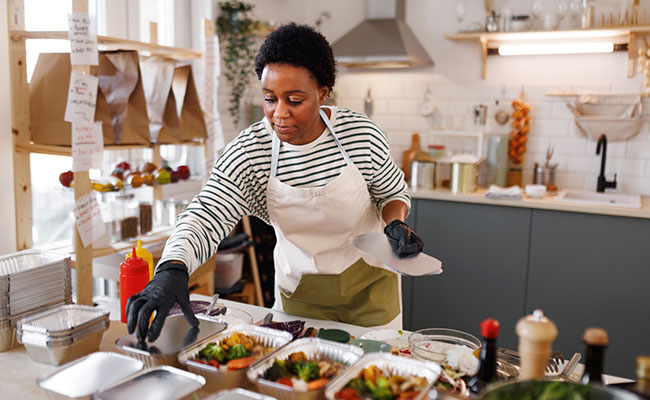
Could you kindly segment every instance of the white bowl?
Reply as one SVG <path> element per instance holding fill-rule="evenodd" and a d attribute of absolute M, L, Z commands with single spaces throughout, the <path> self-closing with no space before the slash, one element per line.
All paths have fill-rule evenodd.
<path fill-rule="evenodd" d="M 546 193 L 547 187 L 546 189 L 546 185 L 532 184 L 533 185 L 530 184 L 525 186 L 525 192 L 528 197 L 532 198 L 539 199 L 543 198 Z"/>

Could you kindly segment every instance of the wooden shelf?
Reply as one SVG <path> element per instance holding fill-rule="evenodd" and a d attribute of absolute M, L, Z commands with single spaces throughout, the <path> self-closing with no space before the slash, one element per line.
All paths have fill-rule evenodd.
<path fill-rule="evenodd" d="M 107 48 L 118 49 L 128 49 L 142 51 L 147 51 L 153 54 L 157 54 L 170 56 L 178 58 L 200 58 L 202 54 L 194 50 L 177 47 L 165 46 L 145 42 L 141 42 L 133 40 L 97 35 L 98 44 Z M 29 39 L 61 39 L 68 40 L 68 31 L 38 31 L 10 30 L 10 39 L 14 41 Z"/>
<path fill-rule="evenodd" d="M 636 25 L 632 26 L 607 27 L 581 30 L 546 31 L 502 32 L 462 32 L 455 34 L 445 35 L 446 39 L 453 41 L 474 41 L 480 44 L 482 64 L 481 77 L 485 80 L 487 69 L 487 57 L 491 50 L 496 50 L 502 43 L 520 43 L 553 42 L 557 43 L 571 41 L 582 41 L 586 42 L 601 39 L 611 40 L 615 45 L 627 45 L 628 59 L 627 77 L 634 77 L 636 58 L 636 38 L 640 35 L 650 34 L 650 25 Z"/>

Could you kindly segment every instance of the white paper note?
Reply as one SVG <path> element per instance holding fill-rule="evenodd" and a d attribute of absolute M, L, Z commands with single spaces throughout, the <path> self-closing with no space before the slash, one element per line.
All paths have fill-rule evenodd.
<path fill-rule="evenodd" d="M 78 71 L 71 71 L 69 88 L 65 115 L 64 120 L 70 122 L 81 122 L 92 123 L 94 120 L 96 105 L 97 91 L 99 79 L 91 75 L 88 75 Z"/>
<path fill-rule="evenodd" d="M 100 208 L 94 193 L 89 193 L 75 201 L 74 211 L 75 219 L 75 223 L 84 247 L 88 246 L 105 234 L 105 226 L 101 214 Z"/>
<path fill-rule="evenodd" d="M 91 168 L 102 169 L 104 147 L 102 126 L 101 122 L 90 123 L 78 122 L 72 122 L 72 149 L 73 165 L 72 172 L 83 171 L 87 171 Z"/>
<path fill-rule="evenodd" d="M 96 19 L 85 12 L 74 12 L 69 15 L 69 29 L 68 34 L 71 47 L 70 56 L 72 65 L 98 65 L 98 57 L 96 25 Z"/>

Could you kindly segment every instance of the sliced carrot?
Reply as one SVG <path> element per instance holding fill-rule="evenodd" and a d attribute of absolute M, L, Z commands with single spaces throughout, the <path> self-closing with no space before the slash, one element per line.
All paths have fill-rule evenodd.
<path fill-rule="evenodd" d="M 246 368 L 252 364 L 256 359 L 258 357 L 254 356 L 250 356 L 252 357 L 241 358 L 232 360 L 227 363 L 227 369 L 232 371 L 233 370 L 238 370 Z"/>
<path fill-rule="evenodd" d="M 320 378 L 307 383 L 307 390 L 314 390 L 319 389 L 323 387 L 329 382 L 329 378 Z"/>
<path fill-rule="evenodd" d="M 276 382 L 277 383 L 288 386 L 293 387 L 292 381 L 291 378 L 287 377 L 281 377 L 283 378 L 279 378 Z"/>
<path fill-rule="evenodd" d="M 415 398 L 419 395 L 419 391 L 407 391 L 409 392 L 404 392 L 399 395 L 398 400 L 411 400 Z"/>

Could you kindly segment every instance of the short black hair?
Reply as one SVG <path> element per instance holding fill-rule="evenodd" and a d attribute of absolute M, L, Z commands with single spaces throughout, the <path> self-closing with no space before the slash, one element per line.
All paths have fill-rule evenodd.
<path fill-rule="evenodd" d="M 316 80 L 320 87 L 327 86 L 331 91 L 335 83 L 336 63 L 330 44 L 324 36 L 308 25 L 298 25 L 294 23 L 290 23 L 281 26 L 269 34 L 264 41 L 255 59 L 255 71 L 259 80 L 265 67 L 268 63 L 285 63 L 306 68 Z"/>

